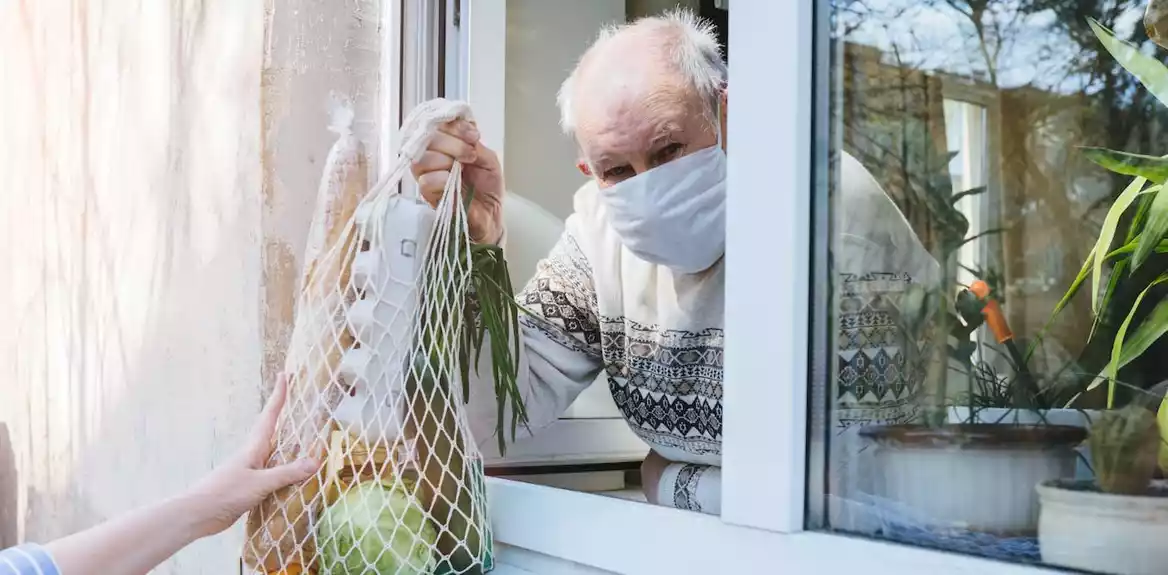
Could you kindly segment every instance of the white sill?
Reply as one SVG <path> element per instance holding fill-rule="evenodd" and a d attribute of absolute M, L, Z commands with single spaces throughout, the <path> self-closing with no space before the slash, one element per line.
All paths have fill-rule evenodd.
<path fill-rule="evenodd" d="M 495 539 L 503 546 L 569 562 L 554 568 L 546 564 L 539 568 L 539 575 L 583 573 L 582 566 L 623 574 L 698 573 L 717 574 L 731 572 L 860 573 L 867 575 L 952 574 L 988 575 L 1037 575 L 1056 571 L 847 536 L 810 532 L 783 534 L 722 523 L 720 518 L 593 494 L 573 492 L 490 477 L 487 481 Z M 502 556 L 501 563 L 518 563 Z"/>
<path fill-rule="evenodd" d="M 491 570 L 492 575 L 541 575 L 534 572 L 509 564 L 501 562 L 497 562 L 492 572 Z"/>
<path fill-rule="evenodd" d="M 648 446 L 636 436 L 623 418 L 602 419 L 561 419 L 533 436 L 522 438 L 508 446 L 506 458 L 499 458 L 496 440 L 486 441 L 480 446 L 488 468 L 503 465 L 512 466 L 535 465 L 567 465 L 635 461 L 642 461 L 648 452 Z"/>

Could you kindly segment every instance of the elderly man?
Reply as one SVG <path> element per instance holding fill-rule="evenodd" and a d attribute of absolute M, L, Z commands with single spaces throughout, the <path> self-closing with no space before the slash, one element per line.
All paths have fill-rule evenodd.
<path fill-rule="evenodd" d="M 575 193 L 575 213 L 568 217 L 563 235 L 517 299 L 547 322 L 522 318 L 524 331 L 521 373 L 532 430 L 553 422 L 604 369 L 615 402 L 634 431 L 653 449 L 641 468 L 649 501 L 712 513 L 719 513 L 722 428 L 722 365 L 726 174 L 725 152 L 726 68 L 712 25 L 680 11 L 603 30 L 561 87 L 559 99 L 562 127 L 579 145 L 578 169 L 592 180 Z M 465 182 L 476 190 L 469 214 L 472 239 L 493 243 L 502 241 L 503 176 L 496 154 L 482 145 L 476 127 L 460 120 L 445 127 L 413 170 L 424 195 L 433 203 L 439 198 L 454 159 L 466 165 Z M 475 429 L 491 430 L 493 421 Z"/>
<path fill-rule="evenodd" d="M 603 30 L 562 85 L 558 99 L 563 130 L 578 143 L 578 169 L 591 180 L 578 190 L 563 235 L 517 300 L 542 320 L 521 316 L 523 339 L 520 375 L 533 430 L 553 422 L 603 370 L 615 401 L 633 431 L 653 449 L 641 467 L 646 497 L 654 503 L 714 514 L 720 513 L 724 323 L 725 245 L 727 70 L 712 26 L 683 10 Z M 437 204 L 454 161 L 463 162 L 465 183 L 475 189 L 469 216 L 472 239 L 502 244 L 505 236 L 501 216 L 505 182 L 496 154 L 482 145 L 475 125 L 458 120 L 445 126 L 412 170 L 426 199 Z M 481 442 L 494 428 L 494 408 L 486 393 L 472 399 L 471 425 Z"/>

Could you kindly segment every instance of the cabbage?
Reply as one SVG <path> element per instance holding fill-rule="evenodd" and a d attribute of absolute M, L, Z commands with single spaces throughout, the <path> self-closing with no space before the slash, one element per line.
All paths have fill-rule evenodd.
<path fill-rule="evenodd" d="M 437 532 L 414 493 L 413 482 L 406 479 L 396 479 L 391 482 L 369 481 L 353 487 L 325 510 L 316 528 L 320 562 L 320 575 L 431 575 L 436 565 L 433 551 L 437 538 Z"/>

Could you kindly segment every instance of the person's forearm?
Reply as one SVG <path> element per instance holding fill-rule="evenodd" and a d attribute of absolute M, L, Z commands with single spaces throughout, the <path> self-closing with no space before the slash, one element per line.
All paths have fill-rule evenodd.
<path fill-rule="evenodd" d="M 657 504 L 715 515 L 721 514 L 721 467 L 693 464 L 671 463 L 664 468 L 658 484 L 651 494 L 646 494 L 650 501 Z"/>
<path fill-rule="evenodd" d="M 62 575 L 144 575 L 163 561 L 198 538 L 207 535 L 200 509 L 205 508 L 186 495 L 135 511 L 87 530 L 49 543 L 45 547 L 57 564 Z"/>

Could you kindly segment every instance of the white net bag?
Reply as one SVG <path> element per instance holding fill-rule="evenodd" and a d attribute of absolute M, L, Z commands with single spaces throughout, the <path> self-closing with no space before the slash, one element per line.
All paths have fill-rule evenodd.
<path fill-rule="evenodd" d="M 493 569 L 492 546 L 481 456 L 470 433 L 466 412 L 470 379 L 483 351 L 491 367 L 499 413 L 497 435 L 503 449 L 504 410 L 511 412 L 511 437 L 527 418 L 515 386 L 518 361 L 518 312 L 500 248 L 470 243 L 465 208 L 460 165 L 455 163 L 438 209 L 398 192 L 397 185 L 442 123 L 471 116 L 465 103 L 436 100 L 420 104 L 403 125 L 403 145 L 387 177 L 369 190 L 363 149 L 348 129 L 353 113 L 344 107 L 334 114 L 334 130 L 341 136 L 330 152 L 319 194 L 297 303 L 295 325 L 285 364 L 290 396 L 278 423 L 271 466 L 311 455 L 324 459 L 322 471 L 308 483 L 277 492 L 249 514 L 243 560 L 253 573 L 353 575 L 484 573 Z"/>

